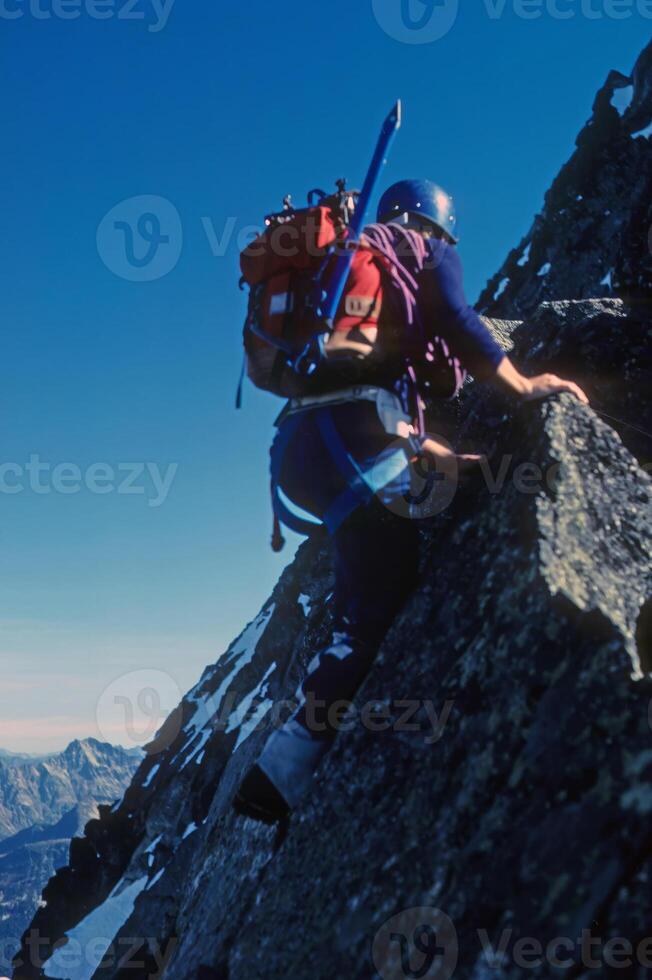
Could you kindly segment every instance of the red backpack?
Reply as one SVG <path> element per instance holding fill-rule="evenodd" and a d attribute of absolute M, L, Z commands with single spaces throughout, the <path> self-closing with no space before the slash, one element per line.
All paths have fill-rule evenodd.
<path fill-rule="evenodd" d="M 294 371 L 293 364 L 315 335 L 326 330 L 315 315 L 338 249 L 348 247 L 348 218 L 356 194 L 345 190 L 341 181 L 338 194 L 328 197 L 317 191 L 321 198 L 318 205 L 295 211 L 287 198 L 283 212 L 266 217 L 266 229 L 240 254 L 242 281 L 250 286 L 248 310 L 243 333 L 247 374 L 256 386 L 283 397 L 303 396 L 315 390 L 315 378 Z M 421 236 L 396 226 L 368 225 L 356 246 L 344 292 L 328 336 L 365 327 L 379 327 L 381 320 L 390 321 L 393 333 L 398 334 L 406 368 L 414 364 L 419 385 L 437 397 L 453 397 L 465 378 L 458 361 L 452 358 L 444 341 L 434 335 L 426 336 L 417 310 L 417 278 L 425 260 L 425 247 Z"/>
<path fill-rule="evenodd" d="M 312 380 L 292 370 L 292 362 L 321 328 L 315 313 L 338 249 L 347 247 L 346 207 L 342 198 L 351 198 L 351 194 L 341 193 L 324 199 L 316 206 L 296 211 L 289 206 L 280 214 L 266 218 L 267 228 L 240 255 L 242 279 L 250 288 L 249 305 L 244 330 L 244 342 L 248 376 L 256 386 L 284 397 L 306 394 L 313 386 Z M 384 281 L 387 271 L 385 260 L 369 246 L 359 245 L 354 253 L 345 289 L 332 328 L 332 333 L 349 332 L 357 327 L 377 327 L 383 304 Z"/>

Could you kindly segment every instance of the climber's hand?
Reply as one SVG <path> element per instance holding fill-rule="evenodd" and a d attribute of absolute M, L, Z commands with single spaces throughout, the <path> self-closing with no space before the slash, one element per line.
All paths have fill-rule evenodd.
<path fill-rule="evenodd" d="M 553 394 L 565 392 L 571 393 L 584 404 L 589 404 L 589 399 L 583 390 L 575 383 L 571 381 L 565 380 L 553 374 L 547 373 L 527 379 L 529 382 L 529 390 L 522 394 L 523 401 L 531 401 L 541 399 Z"/>
<path fill-rule="evenodd" d="M 432 437 L 426 437 L 421 444 L 423 455 L 445 473 L 450 469 L 451 475 L 463 474 L 474 470 L 486 460 L 486 456 L 482 454 L 457 454 L 447 445 Z"/>
<path fill-rule="evenodd" d="M 531 401 L 544 398 L 550 395 L 563 392 L 569 392 L 579 399 L 584 405 L 589 403 L 588 398 L 582 389 L 574 382 L 565 380 L 553 374 L 548 373 L 528 378 L 520 372 L 506 355 L 497 367 L 495 374 L 492 378 L 493 383 L 509 391 L 524 400 Z"/>
<path fill-rule="evenodd" d="M 485 462 L 487 461 L 487 456 L 483 454 L 460 454 L 456 456 L 459 474 L 463 474 L 473 472 Z"/>

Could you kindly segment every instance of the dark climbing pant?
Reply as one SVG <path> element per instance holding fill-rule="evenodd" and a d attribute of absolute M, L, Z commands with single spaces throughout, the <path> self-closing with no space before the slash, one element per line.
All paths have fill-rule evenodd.
<path fill-rule="evenodd" d="M 334 554 L 335 588 L 333 598 L 334 627 L 331 642 L 312 661 L 300 690 L 305 700 L 293 717 L 313 734 L 331 737 L 337 713 L 333 707 L 337 701 L 350 701 L 367 674 L 385 634 L 416 583 L 418 574 L 419 536 L 417 522 L 394 514 L 374 497 L 370 503 L 359 506 L 331 535 Z M 335 493 L 342 492 L 336 467 L 310 419 L 310 413 L 306 413 L 306 423 L 286 451 L 280 486 L 289 498 L 319 518 L 327 510 Z M 364 412 L 367 423 L 377 425 L 360 404 L 342 407 L 359 411 L 339 419 L 341 432 L 353 430 L 360 439 L 360 415 Z M 378 432 L 371 432 L 379 449 Z"/>

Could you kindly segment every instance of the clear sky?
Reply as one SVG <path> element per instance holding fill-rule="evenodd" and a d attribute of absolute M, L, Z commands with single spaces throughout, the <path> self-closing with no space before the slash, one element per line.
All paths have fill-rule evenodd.
<path fill-rule="evenodd" d="M 26 751 L 61 748 L 71 737 L 94 735 L 133 745 L 113 701 L 115 692 L 161 689 L 163 709 L 192 684 L 257 610 L 293 552 L 296 538 L 280 557 L 271 554 L 266 466 L 277 402 L 246 387 L 243 411 L 233 409 L 245 299 L 238 289 L 238 237 L 291 191 L 299 202 L 311 186 L 329 187 L 342 174 L 359 186 L 382 119 L 398 95 L 404 101 L 404 122 L 383 181 L 422 175 L 439 181 L 456 196 L 468 290 L 471 300 L 526 230 L 587 117 L 596 90 L 612 67 L 628 72 L 651 31 L 643 0 L 565 0 L 536 2 L 427 0 L 342 0 L 231 3 L 134 0 L 0 0 L 3 228 L 0 241 L 2 338 L 0 539 L 2 695 L 0 705 L 0 747 Z"/>

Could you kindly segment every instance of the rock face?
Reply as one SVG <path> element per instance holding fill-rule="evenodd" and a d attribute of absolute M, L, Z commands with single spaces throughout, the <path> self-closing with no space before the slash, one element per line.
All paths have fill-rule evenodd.
<path fill-rule="evenodd" d="M 652 279 L 652 53 L 652 43 L 642 53 L 630 78 L 613 70 L 594 101 L 593 113 L 577 140 L 577 149 L 546 195 L 543 211 L 536 217 L 529 232 L 486 287 L 479 300 L 479 309 L 488 315 L 521 318 L 531 315 L 543 301 L 613 296 L 649 303 Z"/>
<path fill-rule="evenodd" d="M 302 547 L 257 618 L 189 693 L 154 741 L 119 807 L 105 807 L 71 845 L 69 863 L 50 880 L 15 963 L 15 979 L 121 980 L 129 976 L 191 980 L 330 980 L 334 978 L 485 977 L 645 976 L 652 965 L 649 912 L 652 740 L 651 719 L 652 481 L 640 465 L 649 451 L 650 409 L 644 410 L 652 323 L 644 305 L 594 292 L 606 231 L 576 245 L 578 258 L 560 241 L 554 293 L 541 293 L 536 256 L 489 324 L 528 371 L 565 368 L 588 387 L 598 412 L 567 395 L 519 408 L 490 389 L 469 384 L 457 404 L 433 417 L 432 426 L 455 434 L 458 445 L 481 445 L 492 452 L 490 465 L 466 485 L 437 484 L 424 507 L 422 582 L 388 635 L 356 702 L 356 713 L 316 776 L 314 793 L 280 831 L 234 816 L 232 795 L 330 627 L 331 572 L 325 540 L 320 533 Z M 604 144 L 580 138 L 588 186 L 603 186 L 602 210 L 590 208 L 592 235 L 607 208 L 605 168 L 640 165 L 645 139 Z M 639 289 L 646 281 L 648 256 L 632 247 L 617 258 Z M 624 225 L 638 205 L 639 184 L 634 180 L 614 205 Z M 637 92 L 650 92 L 650 75 L 643 57 L 637 70 Z"/>
<path fill-rule="evenodd" d="M 88 739 L 73 742 L 61 753 L 40 758 L 3 752 L 0 761 L 0 819 L 2 830 L 0 842 L 0 972 L 9 970 L 12 957 L 20 945 L 20 938 L 38 905 L 43 887 L 57 868 L 66 863 L 71 837 L 82 833 L 85 823 L 97 814 L 97 803 L 113 802 L 121 797 L 139 763 L 141 754 Z"/>

